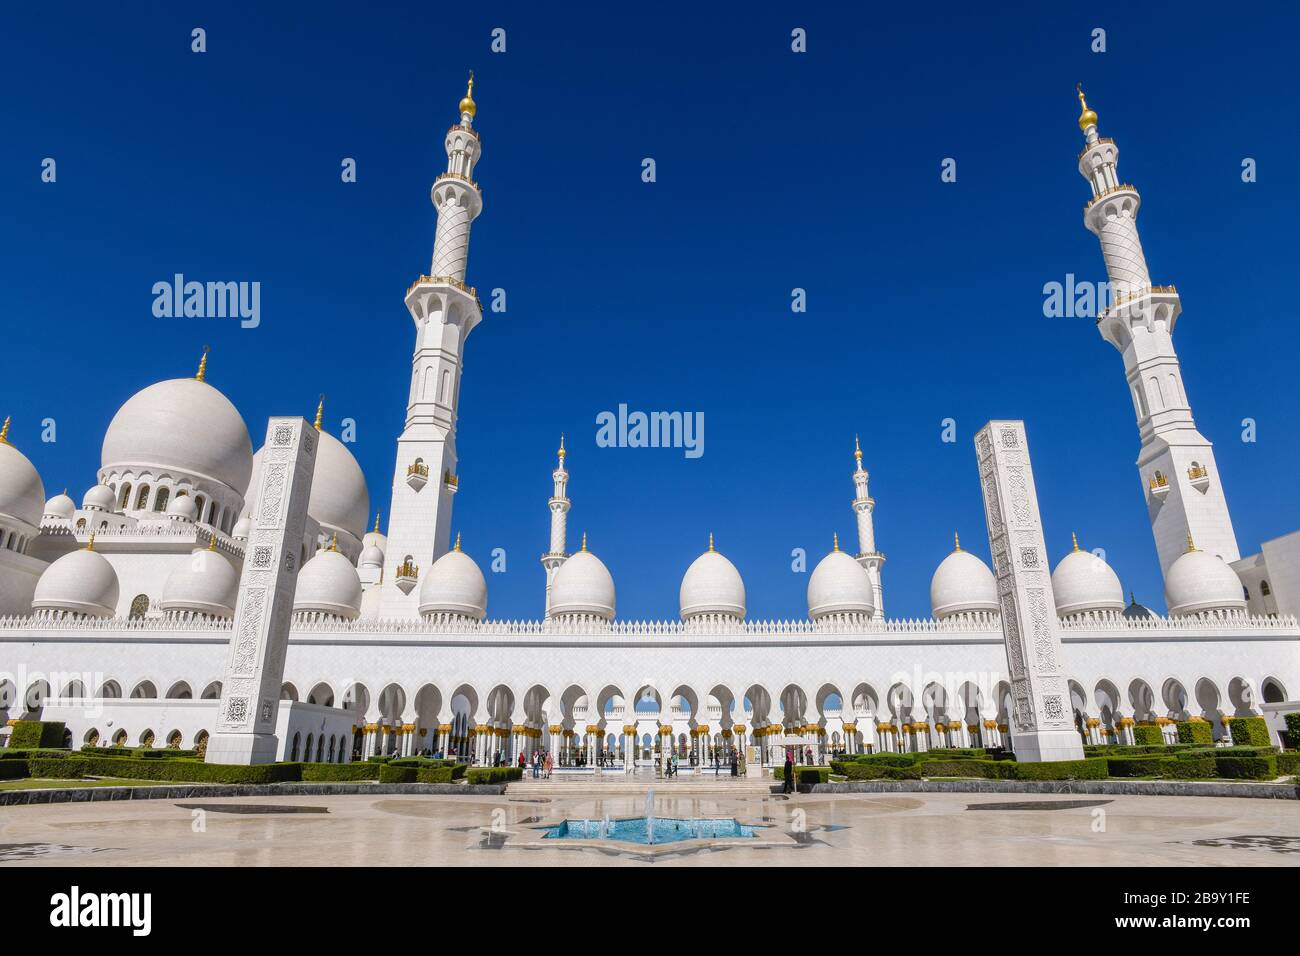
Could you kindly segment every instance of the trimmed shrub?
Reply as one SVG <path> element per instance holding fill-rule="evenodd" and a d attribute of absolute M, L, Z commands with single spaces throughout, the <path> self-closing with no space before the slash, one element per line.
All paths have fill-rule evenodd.
<path fill-rule="evenodd" d="M 842 770 L 832 765 L 831 769 L 838 775 L 844 775 L 849 781 L 882 780 L 919 780 L 921 776 L 921 766 L 910 763 L 903 767 L 877 761 L 856 761 L 842 765 Z M 782 768 L 777 768 L 777 779 L 783 779 Z"/>
<path fill-rule="evenodd" d="M 424 767 L 416 768 L 416 781 L 422 783 L 453 783 L 453 768 L 444 766 L 442 767 Z"/>
<path fill-rule="evenodd" d="M 884 752 L 871 754 L 857 755 L 852 759 L 856 762 L 873 764 L 878 766 L 909 767 L 916 763 L 916 757 L 921 756 L 917 754 Z"/>
<path fill-rule="evenodd" d="M 1087 758 L 1080 760 L 1075 760 L 1016 764 L 1016 780 L 1063 780 L 1086 779 L 1104 779 L 1108 777 L 1108 762 L 1106 758 Z"/>
<path fill-rule="evenodd" d="M 1268 756 L 1276 753 L 1276 748 L 1269 746 L 1242 746 L 1240 747 L 1205 748 L 1193 748 L 1175 755 L 1180 759 L 1194 759 L 1208 755 L 1216 757 L 1229 756 Z"/>
<path fill-rule="evenodd" d="M 1127 778 L 1148 776 L 1163 779 L 1208 779 L 1216 777 L 1217 771 L 1214 756 L 1206 752 L 1199 756 L 1192 755 L 1182 758 L 1166 756 L 1147 756 L 1108 758 L 1108 770 L 1111 777 Z"/>
<path fill-rule="evenodd" d="M 1177 724 L 1179 742 L 1184 744 L 1213 745 L 1213 730 L 1211 724 L 1203 720 L 1183 721 Z"/>
<path fill-rule="evenodd" d="M 469 784 L 497 784 L 522 779 L 522 770 L 517 766 L 509 767 L 481 767 L 469 768 L 466 775 Z M 433 782 L 446 782 L 444 781 L 429 781 Z"/>
<path fill-rule="evenodd" d="M 1262 757 L 1242 756 L 1219 757 L 1215 759 L 1217 776 L 1230 779 L 1273 780 L 1279 775 L 1276 757 L 1271 755 Z"/>
<path fill-rule="evenodd" d="M 65 723 L 57 721 L 35 721 L 19 720 L 14 723 L 9 742 L 9 748 L 39 748 L 62 749 L 64 744 Z"/>
<path fill-rule="evenodd" d="M 1283 775 L 1290 774 L 1300 774 L 1300 751 L 1291 751 L 1279 754 L 1275 757 L 1279 773 Z"/>
<path fill-rule="evenodd" d="M 1300 749 L 1300 712 L 1292 712 L 1284 715 L 1288 745 L 1291 749 Z"/>
<path fill-rule="evenodd" d="M 100 756 L 129 757 L 133 756 L 133 752 L 132 748 L 120 747 L 97 747 L 90 745 L 83 745 L 81 752 L 88 755 Z"/>
<path fill-rule="evenodd" d="M 387 763 L 379 765 L 379 783 L 414 783 L 417 779 L 417 769 L 413 767 L 396 766 Z"/>
<path fill-rule="evenodd" d="M 166 748 L 151 748 L 141 747 L 129 751 L 125 754 L 139 759 L 163 759 L 186 758 L 195 758 L 199 756 L 198 751 Z"/>
<path fill-rule="evenodd" d="M 380 774 L 380 765 L 365 762 L 343 764 L 313 763 L 300 764 L 301 780 L 305 782 L 343 782 L 367 780 L 378 781 Z"/>
<path fill-rule="evenodd" d="M 927 760 L 920 765 L 920 771 L 923 777 L 971 777 L 989 779 L 1014 779 L 1016 775 L 1016 763 L 1008 761 L 996 761 L 989 759 L 956 759 L 954 760 Z"/>
<path fill-rule="evenodd" d="M 27 777 L 29 773 L 27 761 L 13 760 L 0 761 L 0 780 L 20 779 Z"/>
<path fill-rule="evenodd" d="M 252 766 L 212 764 L 192 759 L 165 760 L 91 756 L 85 753 L 63 759 L 83 767 L 83 775 L 178 782 L 215 783 L 242 783 L 257 784 L 300 780 L 300 765 L 295 763 L 256 765 Z"/>
<path fill-rule="evenodd" d="M 1164 746 L 1164 739 L 1160 726 L 1139 724 L 1133 727 L 1133 735 L 1135 743 L 1140 746 Z"/>
<path fill-rule="evenodd" d="M 73 757 L 64 756 L 55 758 L 39 757 L 29 759 L 26 763 L 26 776 L 34 778 L 63 779 L 80 779 L 88 774 L 89 761 L 79 756 Z"/>
<path fill-rule="evenodd" d="M 1234 745 L 1257 746 L 1268 746 L 1272 743 L 1266 721 L 1261 717 L 1251 717 L 1238 717 L 1232 720 L 1229 725 Z"/>
<path fill-rule="evenodd" d="M 69 756 L 74 752 L 63 749 L 20 749 L 6 748 L 0 750 L 0 760 L 25 760 L 35 757 L 64 758 Z"/>

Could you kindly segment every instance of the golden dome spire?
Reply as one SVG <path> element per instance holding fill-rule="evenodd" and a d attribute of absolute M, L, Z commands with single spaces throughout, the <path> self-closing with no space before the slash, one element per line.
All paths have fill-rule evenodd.
<path fill-rule="evenodd" d="M 209 544 L 207 550 L 210 551 L 216 551 L 216 539 L 215 534 L 210 535 Z"/>
<path fill-rule="evenodd" d="M 94 549 L 95 533 L 92 531 L 89 537 L 87 546 L 86 550 L 91 551 L 95 550 Z"/>
<path fill-rule="evenodd" d="M 1078 124 L 1081 131 L 1085 131 L 1090 126 L 1096 126 L 1098 121 L 1098 117 L 1097 113 L 1089 108 L 1086 102 L 1084 93 L 1080 84 L 1076 85 L 1078 98 L 1081 105 L 1081 113 L 1078 120 Z"/>
<path fill-rule="evenodd" d="M 854 456 L 857 462 L 860 464 L 863 457 L 859 442 L 859 436 L 855 433 L 855 449 Z"/>
<path fill-rule="evenodd" d="M 587 535 L 584 530 L 582 537 L 581 552 L 587 552 Z"/>
<path fill-rule="evenodd" d="M 1 426 L 0 424 L 0 443 L 8 444 L 8 434 L 11 423 L 11 418 L 6 416 Z"/>
<path fill-rule="evenodd" d="M 195 378 L 200 382 L 205 382 L 206 368 L 210 347 L 206 344 L 203 348 L 201 357 Z"/>
<path fill-rule="evenodd" d="M 1073 551 L 1076 552 L 1080 551 L 1080 549 L 1076 533 L 1072 531 Z"/>
<path fill-rule="evenodd" d="M 833 533 L 833 552 L 839 552 L 838 537 L 837 531 L 836 533 Z"/>
<path fill-rule="evenodd" d="M 331 544 L 329 550 L 329 551 L 333 552 L 337 552 L 337 532 L 334 532 L 332 538 Z"/>
<path fill-rule="evenodd" d="M 715 553 L 714 539 L 713 534 L 711 531 L 709 534 L 709 538 L 708 553 Z"/>
<path fill-rule="evenodd" d="M 373 529 L 375 533 L 380 533 L 380 512 L 376 512 L 376 515 Z"/>
<path fill-rule="evenodd" d="M 954 532 L 954 553 L 961 552 L 959 537 L 958 533 Z"/>
<path fill-rule="evenodd" d="M 565 440 L 564 432 L 562 433 L 559 448 L 557 453 L 559 459 L 562 464 L 566 457 Z"/>
<path fill-rule="evenodd" d="M 474 75 L 471 69 L 469 76 L 466 95 L 460 102 L 459 109 L 462 114 L 467 114 L 472 118 L 476 115 L 476 105 L 472 97 L 474 81 Z"/>
<path fill-rule="evenodd" d="M 1190 530 L 1187 535 L 1187 552 L 1189 553 L 1197 550 L 1194 544 L 1193 538 Z"/>
<path fill-rule="evenodd" d="M 323 416 L 323 408 L 325 397 L 323 393 L 320 396 L 315 418 L 314 425 L 315 428 L 318 432 L 322 430 Z"/>

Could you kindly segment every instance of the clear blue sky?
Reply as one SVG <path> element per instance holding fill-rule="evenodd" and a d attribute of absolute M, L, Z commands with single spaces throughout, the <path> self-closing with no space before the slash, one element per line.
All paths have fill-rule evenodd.
<path fill-rule="evenodd" d="M 77 499 L 94 480 L 104 428 L 127 396 L 158 379 L 192 374 L 202 344 L 212 344 L 209 380 L 237 403 L 258 442 L 270 414 L 311 413 L 325 391 L 329 426 L 354 417 L 374 509 L 387 510 L 396 436 L 402 426 L 414 329 L 401 301 L 408 283 L 428 269 L 436 220 L 428 197 L 468 69 L 476 70 L 485 210 L 474 226 L 468 280 L 482 291 L 506 288 L 509 312 L 488 315 L 467 341 L 458 441 L 461 463 L 454 525 L 485 568 L 491 547 L 507 549 L 508 573 L 488 576 L 492 617 L 540 615 L 551 472 L 558 433 L 570 436 L 572 548 L 583 529 L 617 580 L 620 617 L 676 617 L 679 578 L 713 533 L 747 580 L 750 617 L 804 617 L 807 576 L 790 572 L 792 548 L 824 554 L 834 532 L 854 543 L 851 441 L 860 431 L 871 478 L 890 615 L 928 615 L 928 580 L 959 529 L 969 550 L 988 555 L 971 436 L 989 418 L 1026 418 L 1050 548 L 1062 556 L 1075 529 L 1086 547 L 1104 547 L 1126 588 L 1163 609 L 1159 570 L 1135 467 L 1138 439 L 1120 357 L 1087 320 L 1042 317 L 1044 282 L 1105 277 L 1097 240 L 1082 227 L 1075 82 L 1083 81 L 1103 133 L 1119 140 L 1122 177 L 1143 191 L 1140 226 L 1154 281 L 1178 285 L 1185 309 L 1175 337 L 1197 422 L 1215 446 L 1242 552 L 1299 526 L 1294 280 L 1300 196 L 1293 43 L 1300 18 L 1280 5 L 1198 10 L 1196 4 L 1088 4 L 1088 11 L 872 7 L 747 4 L 730 14 L 696 4 L 636 6 L 620 12 L 575 6 L 316 3 L 294 14 L 262 4 L 7 5 L 0 17 L 0 75 L 6 104 L 0 182 L 4 333 L 2 409 L 52 495 L 66 485 Z M 262 326 L 244 331 L 229 319 L 154 319 L 150 286 L 179 272 L 196 279 L 261 281 Z M 704 411 L 705 454 L 595 447 L 595 416 L 623 402 L 634 409 Z M 359 183 L 340 183 L 341 158 L 357 158 Z M 209 53 L 190 53 L 192 27 L 207 29 Z M 58 421 L 58 442 L 39 443 L 40 419 Z M 791 314 L 791 288 L 807 289 L 808 313 Z M 808 53 L 790 52 L 791 28 L 808 30 Z M 58 183 L 40 183 L 42 158 L 58 160 Z M 489 52 L 491 28 L 507 30 L 507 53 Z M 1107 29 L 1107 53 L 1089 52 L 1092 28 Z M 1241 183 L 1242 158 L 1258 160 L 1258 183 Z M 1240 441 L 1242 418 L 1258 420 L 1258 442 Z M 657 160 L 658 183 L 640 181 L 642 158 Z M 944 417 L 957 419 L 958 442 L 939 441 Z M 957 183 L 939 181 L 944 157 L 957 159 Z"/>

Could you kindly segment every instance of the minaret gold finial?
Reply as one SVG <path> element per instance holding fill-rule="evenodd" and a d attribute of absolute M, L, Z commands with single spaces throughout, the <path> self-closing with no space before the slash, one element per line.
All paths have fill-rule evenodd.
<path fill-rule="evenodd" d="M 337 532 L 334 532 L 332 538 L 331 544 L 329 550 L 332 552 L 337 552 Z"/>
<path fill-rule="evenodd" d="M 562 433 L 559 447 L 557 455 L 562 464 L 566 457 L 565 440 L 564 432 Z"/>
<path fill-rule="evenodd" d="M 380 533 L 380 519 L 381 515 L 377 511 L 376 515 L 373 529 L 375 533 Z"/>
<path fill-rule="evenodd" d="M 954 532 L 954 553 L 961 552 L 959 537 L 958 533 Z"/>
<path fill-rule="evenodd" d="M 461 114 L 467 114 L 472 118 L 476 115 L 476 105 L 472 97 L 474 81 L 474 75 L 471 69 L 469 76 L 466 95 L 460 102 L 459 107 Z"/>
<path fill-rule="evenodd" d="M 854 456 L 857 462 L 860 464 L 862 460 L 862 453 L 859 442 L 859 436 L 855 433 L 855 449 Z"/>
<path fill-rule="evenodd" d="M 323 416 L 323 408 L 325 397 L 323 393 L 320 396 L 315 418 L 314 425 L 315 428 L 318 432 L 322 430 Z"/>
<path fill-rule="evenodd" d="M 713 533 L 711 531 L 709 534 L 709 539 L 708 552 L 713 553 L 715 552 L 714 539 Z"/>
<path fill-rule="evenodd" d="M 1089 108 L 1086 102 L 1084 93 L 1080 84 L 1076 85 L 1078 98 L 1081 105 L 1081 112 L 1078 122 L 1079 127 L 1081 131 L 1086 131 L 1089 126 L 1096 126 L 1098 121 L 1098 116 L 1096 112 Z"/>
<path fill-rule="evenodd" d="M 458 530 L 456 539 L 453 548 L 454 551 L 459 552 L 461 551 L 461 534 Z"/>
<path fill-rule="evenodd" d="M 206 368 L 210 347 L 206 344 L 203 348 L 201 357 L 195 378 L 200 382 L 205 382 Z"/>
<path fill-rule="evenodd" d="M 1187 552 L 1189 553 L 1197 550 L 1197 548 L 1195 547 L 1192 535 L 1189 530 L 1187 537 Z"/>
<path fill-rule="evenodd" d="M 216 551 L 216 539 L 215 534 L 210 535 L 209 544 L 207 550 L 210 551 Z"/>
<path fill-rule="evenodd" d="M 87 549 L 89 552 L 94 550 L 95 533 L 91 532 L 88 540 Z"/>
<path fill-rule="evenodd" d="M 587 535 L 584 530 L 582 537 L 581 550 L 583 552 L 587 552 Z"/>
<path fill-rule="evenodd" d="M 838 537 L 837 531 L 836 533 L 833 533 L 833 552 L 839 552 Z"/>
<path fill-rule="evenodd" d="M 1 426 L 0 424 L 0 443 L 8 444 L 8 434 L 11 423 L 11 418 L 6 416 Z"/>
<path fill-rule="evenodd" d="M 1080 551 L 1080 549 L 1076 533 L 1072 531 L 1073 551 L 1076 552 Z"/>

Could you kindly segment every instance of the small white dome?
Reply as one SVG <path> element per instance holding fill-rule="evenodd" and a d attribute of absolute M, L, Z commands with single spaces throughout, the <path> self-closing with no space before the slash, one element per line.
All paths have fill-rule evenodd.
<path fill-rule="evenodd" d="M 0 515 L 8 515 L 29 525 L 36 526 L 40 523 L 46 498 L 43 483 L 34 465 L 19 451 L 5 439 L 0 441 Z"/>
<path fill-rule="evenodd" d="M 359 565 L 363 567 L 382 567 L 385 560 L 385 552 L 380 548 L 372 545 L 364 548 L 360 556 Z"/>
<path fill-rule="evenodd" d="M 164 586 L 161 606 L 164 611 L 193 611 L 217 617 L 233 617 L 240 576 L 228 559 L 215 550 L 195 549 L 187 560 L 172 571 Z"/>
<path fill-rule="evenodd" d="M 867 571 L 848 554 L 839 550 L 837 542 L 836 548 L 820 561 L 810 576 L 807 591 L 810 618 L 815 621 L 830 614 L 860 614 L 869 616 L 874 613 L 873 587 Z"/>
<path fill-rule="evenodd" d="M 387 547 L 386 535 L 379 530 L 379 525 L 380 517 L 377 513 L 372 530 L 366 533 L 362 539 L 363 548 L 369 548 L 373 547 L 377 548 L 381 551 L 386 551 Z"/>
<path fill-rule="evenodd" d="M 82 505 L 83 509 L 112 512 L 115 507 L 115 499 L 113 490 L 104 484 L 97 484 L 88 489 L 83 498 Z"/>
<path fill-rule="evenodd" d="M 332 533 L 347 534 L 359 542 L 364 537 L 369 508 L 368 488 L 361 468 L 345 445 L 327 432 L 320 431 L 307 512 L 321 527 L 322 533 L 327 537 Z M 259 481 L 263 451 L 259 450 L 255 456 L 250 480 L 246 484 L 244 516 L 251 516 L 254 512 L 257 485 Z"/>
<path fill-rule="evenodd" d="M 1185 616 L 1214 611 L 1244 612 L 1246 605 L 1242 583 L 1233 569 L 1217 556 L 1201 550 L 1190 550 L 1173 562 L 1166 575 L 1165 586 L 1166 601 L 1171 616 Z"/>
<path fill-rule="evenodd" d="M 713 548 L 712 535 L 710 535 L 710 548 L 689 566 L 683 578 L 679 591 L 680 614 L 683 620 L 702 614 L 716 614 L 744 618 L 746 611 L 746 597 L 743 579 L 733 564 Z"/>
<path fill-rule="evenodd" d="M 995 578 L 986 564 L 976 556 L 960 549 L 959 544 L 957 548 L 943 560 L 932 577 L 930 592 L 933 616 L 939 620 L 961 613 L 985 612 L 994 613 L 1000 609 Z"/>
<path fill-rule="evenodd" d="M 132 396 L 118 411 L 106 432 L 101 453 L 102 473 L 118 470 L 178 472 L 221 484 L 237 492 L 247 487 L 252 464 L 252 449 L 248 431 L 240 413 L 220 391 L 194 377 L 157 382 Z"/>
<path fill-rule="evenodd" d="M 447 552 L 432 565 L 421 584 L 419 610 L 422 615 L 439 613 L 464 615 L 480 620 L 486 615 L 487 589 L 485 579 L 477 564 L 466 554 L 458 549 Z"/>
<path fill-rule="evenodd" d="M 615 589 L 612 576 L 602 561 L 585 549 L 568 556 L 556 573 L 552 583 L 550 615 L 587 614 L 610 620 L 615 616 Z"/>
<path fill-rule="evenodd" d="M 294 604 L 294 612 L 318 612 L 354 620 L 359 615 L 363 589 L 356 569 L 343 554 L 335 550 L 318 551 L 298 572 Z"/>
<path fill-rule="evenodd" d="M 1091 552 L 1079 549 L 1076 540 L 1075 549 L 1059 562 L 1051 578 L 1057 613 L 1061 616 L 1100 611 L 1122 611 L 1125 605 L 1121 583 L 1115 573 L 1105 561 Z"/>
<path fill-rule="evenodd" d="M 197 504 L 189 494 L 173 497 L 168 503 L 166 513 L 169 517 L 181 520 L 194 522 L 197 517 Z"/>
<path fill-rule="evenodd" d="M 232 530 L 232 538 L 246 541 L 253 527 L 253 523 L 250 517 L 241 517 L 235 524 Z"/>
<path fill-rule="evenodd" d="M 43 572 L 36 585 L 32 606 L 34 610 L 58 610 L 95 617 L 112 617 L 115 613 L 119 595 L 119 582 L 113 566 L 101 555 L 89 548 L 70 552 L 56 560 Z"/>
<path fill-rule="evenodd" d="M 49 499 L 45 504 L 42 517 L 69 520 L 75 516 L 76 506 L 73 500 L 66 491 Z"/>

